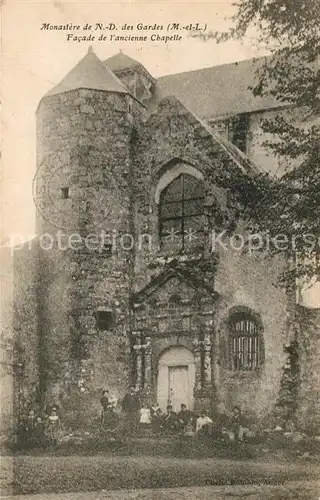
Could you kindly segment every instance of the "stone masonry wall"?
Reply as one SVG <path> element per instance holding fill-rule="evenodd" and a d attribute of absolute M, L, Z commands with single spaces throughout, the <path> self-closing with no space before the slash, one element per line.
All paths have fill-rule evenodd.
<path fill-rule="evenodd" d="M 99 416 L 101 389 L 108 388 L 118 397 L 123 397 L 128 381 L 128 364 L 126 339 L 130 289 L 132 281 L 132 256 L 130 251 L 122 248 L 119 239 L 123 233 L 132 233 L 132 200 L 130 192 L 132 173 L 132 137 L 134 133 L 134 120 L 139 121 L 140 105 L 129 96 L 88 90 L 79 90 L 44 99 L 38 110 L 38 167 L 50 170 L 50 184 L 48 188 L 54 207 L 44 212 L 45 218 L 39 218 L 38 225 L 39 231 L 48 233 L 57 239 L 57 228 L 52 225 L 62 228 L 64 241 L 69 241 L 72 234 L 77 244 L 67 250 L 55 249 L 41 252 L 41 265 L 47 286 L 44 281 L 40 292 L 42 307 L 41 327 L 45 338 L 46 366 L 51 366 L 52 373 L 47 376 L 48 383 L 46 389 L 47 398 L 61 405 L 65 420 L 82 422 Z M 105 331 L 97 329 L 97 310 L 111 311 L 112 323 Z M 70 199 L 59 199 L 59 188 L 69 186 Z"/>
<path fill-rule="evenodd" d="M 218 248 L 219 258 L 218 272 L 214 278 L 215 288 L 220 295 L 220 300 L 216 305 L 214 323 L 215 334 L 219 337 L 225 338 L 227 334 L 225 323 L 231 309 L 235 306 L 246 306 L 260 315 L 264 327 L 265 360 L 259 373 L 242 374 L 231 372 L 223 366 L 222 357 L 218 355 L 213 368 L 220 401 L 229 411 L 234 404 L 239 404 L 247 412 L 262 418 L 271 412 L 276 399 L 281 377 L 283 360 L 282 347 L 286 339 L 287 318 L 286 313 L 287 300 L 285 293 L 274 285 L 282 263 L 272 262 L 253 256 L 243 255 L 238 252 L 226 251 Z M 136 261 L 136 288 L 142 288 L 159 270 L 154 271 L 150 265 L 157 258 L 168 258 L 159 247 L 158 232 L 158 208 L 154 200 L 155 189 L 160 176 L 173 166 L 175 159 L 192 165 L 204 175 L 208 201 L 212 196 L 223 207 L 222 212 L 225 219 L 222 223 L 222 229 L 229 223 L 225 192 L 212 183 L 214 178 L 212 174 L 228 167 L 225 153 L 196 119 L 176 101 L 169 99 L 161 103 L 157 112 L 148 119 L 144 133 L 140 136 L 136 182 L 139 187 L 137 225 L 141 232 L 146 232 L 152 236 L 153 247 L 138 251 Z M 205 251 L 191 248 L 189 254 L 193 255 L 198 254 L 208 261 L 208 268 L 213 257 L 210 253 L 208 245 Z M 215 345 L 216 349 L 222 346 L 219 340 Z M 229 160 L 230 173 L 234 167 Z"/>
<path fill-rule="evenodd" d="M 275 285 L 281 266 L 281 262 L 274 259 L 271 263 L 262 256 L 245 254 L 228 248 L 228 250 L 220 249 L 220 261 L 215 281 L 216 290 L 221 296 L 221 302 L 217 304 L 217 309 L 215 317 L 215 326 L 220 339 L 219 382 L 220 403 L 230 411 L 234 405 L 239 405 L 245 413 L 250 414 L 262 419 L 272 413 L 277 398 L 282 372 L 282 367 L 284 362 L 283 347 L 287 340 L 287 300 L 286 293 Z M 264 345 L 264 359 L 259 370 L 252 372 L 231 371 L 224 358 L 228 347 L 228 328 L 227 323 L 231 310 L 236 307 L 243 307 L 253 311 L 260 318 L 262 325 L 262 334 Z"/>
<path fill-rule="evenodd" d="M 43 404 L 59 403 L 66 424 L 81 425 L 99 415 L 101 389 L 108 388 L 121 400 L 130 379 L 130 350 L 128 334 L 131 330 L 129 315 L 131 295 L 145 286 L 160 270 L 171 253 L 160 248 L 158 233 L 158 206 L 154 199 L 159 178 L 179 162 L 193 166 L 204 176 L 207 206 L 220 206 L 221 212 L 213 223 L 216 228 L 224 228 L 230 224 L 233 216 L 226 204 L 227 193 L 215 183 L 215 178 L 232 174 L 235 165 L 221 146 L 198 120 L 175 99 L 169 98 L 160 103 L 158 110 L 143 124 L 143 107 L 129 95 L 87 90 L 77 90 L 42 99 L 37 112 L 37 181 L 35 189 L 39 213 L 37 225 L 39 237 L 46 235 L 47 246 L 31 258 L 29 270 L 17 263 L 18 290 L 16 322 L 27 360 L 25 380 L 29 391 L 39 380 Z M 285 293 L 274 285 L 282 263 L 223 249 L 218 250 L 219 263 L 216 276 L 210 267 L 217 255 L 210 254 L 209 239 L 204 247 L 190 246 L 187 253 L 207 263 L 206 278 L 212 281 L 220 297 L 216 304 L 213 322 L 214 363 L 212 367 L 218 399 L 227 409 L 238 403 L 245 412 L 262 418 L 271 412 L 277 396 L 284 361 L 282 347 L 287 338 L 287 299 Z M 227 335 L 226 322 L 232 307 L 243 306 L 251 309 L 262 319 L 265 359 L 258 373 L 242 374 L 231 372 L 223 362 L 223 352 Z M 99 310 L 111 312 L 110 326 L 101 331 L 97 327 L 97 314 Z M 73 247 L 59 248 L 58 239 L 65 245 L 72 238 Z M 61 189 L 69 187 L 69 196 L 63 199 Z M 157 354 L 162 344 L 168 347 L 168 338 L 157 346 Z M 140 239 L 142 233 L 148 235 L 143 245 Z"/>
<path fill-rule="evenodd" d="M 210 182 L 207 177 L 207 172 L 219 174 L 224 167 L 223 161 L 228 161 L 227 155 L 191 113 L 172 97 L 164 100 L 159 106 L 157 113 L 151 115 L 143 127 L 139 128 L 139 138 L 135 160 L 136 223 L 136 240 L 139 246 L 139 250 L 136 254 L 135 268 L 136 278 L 135 284 L 137 290 L 144 286 L 151 278 L 154 273 L 148 266 L 155 258 L 168 256 L 168 250 L 164 251 L 160 248 L 158 219 L 159 215 L 159 208 L 155 200 L 156 187 L 161 176 L 171 169 L 177 163 L 185 163 L 193 166 L 203 174 L 206 193 L 206 202 L 210 205 L 213 200 L 218 200 L 225 207 L 225 194 L 223 190 Z M 203 245 L 199 249 L 196 241 L 190 248 L 190 254 L 203 253 Z M 145 233 L 151 236 L 151 242 L 150 246 L 147 238 L 138 238 Z"/>

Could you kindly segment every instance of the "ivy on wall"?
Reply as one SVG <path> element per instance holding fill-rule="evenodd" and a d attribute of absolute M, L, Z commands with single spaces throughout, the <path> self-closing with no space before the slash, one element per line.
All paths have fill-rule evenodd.
<path fill-rule="evenodd" d="M 284 423 L 294 422 L 299 403 L 299 399 L 298 399 L 301 380 L 300 371 L 301 373 L 300 364 L 300 347 L 296 338 L 289 343 L 290 344 L 284 346 L 284 351 L 286 355 L 286 360 L 283 369 L 278 400 L 276 404 L 276 409 L 278 414 Z"/>

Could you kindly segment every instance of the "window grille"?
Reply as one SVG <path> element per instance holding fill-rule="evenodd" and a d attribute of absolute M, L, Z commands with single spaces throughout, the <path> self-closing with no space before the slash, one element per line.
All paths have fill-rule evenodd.
<path fill-rule="evenodd" d="M 255 370 L 260 366 L 261 360 L 261 338 L 258 325 L 254 319 L 249 315 L 240 313 L 232 317 L 230 324 L 230 343 L 231 351 L 232 369 L 236 371 L 243 370 Z"/>
<path fill-rule="evenodd" d="M 171 243 L 183 250 L 189 243 L 203 242 L 204 222 L 204 191 L 203 182 L 189 175 L 181 174 L 164 189 L 160 198 L 159 218 L 160 228 L 160 238 L 162 245 L 166 243 Z"/>

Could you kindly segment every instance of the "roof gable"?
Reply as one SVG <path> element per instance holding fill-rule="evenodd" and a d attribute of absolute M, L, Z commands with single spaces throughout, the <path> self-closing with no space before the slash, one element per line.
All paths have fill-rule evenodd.
<path fill-rule="evenodd" d="M 198 268 L 193 265 L 191 266 L 187 263 L 179 262 L 178 260 L 174 259 L 165 266 L 162 272 L 161 272 L 155 277 L 142 289 L 133 296 L 133 305 L 137 306 L 141 303 L 146 301 L 159 291 L 168 282 L 172 280 L 178 280 L 185 283 L 198 292 L 201 292 L 210 296 L 214 300 L 218 299 L 218 295 L 215 291 L 213 285 Z"/>
<path fill-rule="evenodd" d="M 158 104 L 157 110 L 148 119 L 152 121 L 159 119 L 159 130 L 160 130 L 162 118 L 165 120 L 165 126 L 167 126 L 168 115 L 174 117 L 183 115 L 186 122 L 192 123 L 197 123 L 203 131 L 203 133 L 212 139 L 212 143 L 216 151 L 220 151 L 230 159 L 236 167 L 240 169 L 244 174 L 251 175 L 255 175 L 259 173 L 259 169 L 244 153 L 228 140 L 224 138 L 207 123 L 201 119 L 192 111 L 185 106 L 180 100 L 173 96 L 165 98 Z M 148 127 L 148 120 L 146 124 Z"/>
<path fill-rule="evenodd" d="M 82 88 L 112 92 L 123 93 L 129 93 L 125 86 L 122 83 L 112 72 L 96 55 L 90 48 L 86 55 L 65 77 L 62 81 L 47 93 L 46 96 L 54 95 L 73 90 Z"/>

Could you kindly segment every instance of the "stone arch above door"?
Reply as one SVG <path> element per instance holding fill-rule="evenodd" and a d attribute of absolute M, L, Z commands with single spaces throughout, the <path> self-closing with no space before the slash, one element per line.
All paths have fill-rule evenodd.
<path fill-rule="evenodd" d="M 160 367 L 163 364 L 169 364 L 173 366 L 183 364 L 184 362 L 189 363 L 194 363 L 194 356 L 192 352 L 184 346 L 180 345 L 171 345 L 162 351 L 159 357 L 158 363 Z"/>
<path fill-rule="evenodd" d="M 185 347 L 180 345 L 173 345 L 164 350 L 160 355 L 158 361 L 157 392 L 157 399 L 162 411 L 165 411 L 168 404 L 172 404 L 174 411 L 179 411 L 181 403 L 186 404 L 189 409 L 193 409 L 194 403 L 195 367 L 195 362 L 193 353 Z"/>

